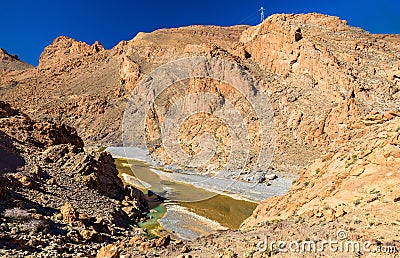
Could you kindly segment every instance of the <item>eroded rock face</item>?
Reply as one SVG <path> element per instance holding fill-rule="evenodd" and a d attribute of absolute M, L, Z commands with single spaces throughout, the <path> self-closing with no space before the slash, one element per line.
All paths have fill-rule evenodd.
<path fill-rule="evenodd" d="M 125 89 L 129 92 L 132 92 L 135 87 L 140 75 L 140 66 L 129 58 L 130 57 L 123 57 L 122 60 L 119 71 L 120 79 L 120 83 L 125 85 Z"/>
<path fill-rule="evenodd" d="M 266 83 L 266 87 L 272 94 L 272 98 L 276 98 L 277 110 L 282 117 L 278 115 L 277 120 L 280 130 L 291 134 L 291 138 L 317 146 L 324 145 L 337 137 L 347 124 L 353 122 L 361 115 L 365 115 L 373 109 L 381 112 L 393 110 L 397 107 L 399 96 L 395 78 L 392 74 L 399 74 L 399 47 L 388 41 L 357 28 L 352 28 L 345 22 L 336 17 L 316 14 L 304 15 L 274 15 L 265 20 L 262 24 L 250 28 L 243 32 L 241 37 L 242 47 L 261 68 L 278 75 L 281 82 L 285 87 L 282 92 L 276 91 L 280 88 Z M 393 50 L 397 55 L 389 54 Z"/>
<path fill-rule="evenodd" d="M 115 233 L 115 227 L 126 227 L 131 226 L 143 216 L 148 208 L 146 200 L 142 196 L 129 194 L 133 188 L 125 188 L 120 178 L 113 159 L 109 153 L 99 152 L 85 152 L 83 148 L 83 142 L 74 129 L 64 125 L 59 125 L 46 121 L 39 121 L 35 120 L 4 102 L 0 102 L 0 199 L 2 211 L 8 212 L 5 221 L 2 217 L 2 246 L 8 254 L 15 235 L 29 239 L 41 239 L 42 248 L 46 248 L 53 242 L 62 239 L 62 243 L 76 245 L 73 252 L 79 253 L 80 246 L 93 247 L 105 237 L 109 239 L 121 237 L 127 232 Z M 122 208 L 127 206 L 133 206 L 134 210 L 129 215 L 124 212 Z M 9 228 L 16 227 L 17 223 L 21 226 L 22 232 L 14 232 Z M 33 253 L 42 252 L 42 249 L 33 249 L 28 245 L 28 249 Z M 26 215 L 22 221 L 14 219 L 21 213 Z M 121 205 L 124 200 L 129 205 Z"/>
<path fill-rule="evenodd" d="M 11 108 L 9 104 L 0 101 L 0 116 L 8 119 L 2 119 L 0 122 L 3 132 L 8 134 L 24 142 L 28 142 L 36 146 L 45 147 L 62 144 L 70 144 L 79 148 L 83 148 L 83 141 L 77 134 L 75 129 L 64 125 L 58 126 L 52 123 L 46 121 L 40 122 L 33 121 L 27 116 Z M 20 132 L 18 133 L 14 130 L 17 125 Z"/>
<path fill-rule="evenodd" d="M 278 218 L 283 219 L 293 216 L 323 217 L 328 222 L 344 217 L 351 218 L 355 212 L 361 210 L 368 211 L 370 216 L 382 223 L 390 224 L 396 216 L 392 211 L 398 209 L 397 197 L 400 193 L 396 186 L 400 183 L 398 172 L 400 168 L 400 149 L 399 145 L 400 133 L 400 112 L 394 111 L 383 115 L 373 113 L 363 117 L 351 125 L 349 133 L 344 134 L 341 139 L 331 143 L 327 154 L 311 163 L 309 167 L 301 172 L 299 179 L 295 181 L 292 187 L 286 195 L 268 199 L 258 206 L 251 217 L 246 220 L 243 227 L 250 227 L 259 223 Z"/>
<path fill-rule="evenodd" d="M 66 169 L 66 174 L 72 177 L 77 181 L 78 181 L 88 188 L 96 190 L 102 194 L 111 198 L 123 200 L 124 194 L 124 186 L 121 179 L 118 176 L 118 171 L 115 165 L 114 160 L 110 154 L 105 152 L 90 152 L 92 153 L 80 152 L 76 153 L 76 149 L 72 148 L 69 146 L 64 146 L 60 145 L 65 151 L 64 156 L 53 161 L 53 162 Z M 50 153 L 60 153 L 56 148 L 50 149 L 49 148 Z M 146 200 L 140 200 L 144 202 Z"/>
<path fill-rule="evenodd" d="M 201 56 L 221 58 L 240 65 L 259 81 L 268 95 L 273 108 L 278 135 L 272 167 L 282 171 L 297 171 L 319 155 L 330 141 L 337 139 L 358 116 L 367 114 L 372 111 L 383 112 L 396 109 L 399 102 L 399 36 L 373 35 L 358 28 L 351 27 L 338 18 L 319 14 L 287 15 L 282 14 L 269 17 L 263 23 L 253 27 L 237 26 L 223 28 L 212 26 L 192 26 L 175 29 L 164 29 L 149 33 L 139 33 L 133 40 L 121 42 L 111 50 L 104 50 L 99 43 L 91 45 L 65 37 L 59 37 L 42 53 L 39 67 L 16 73 L 10 73 L 0 78 L 0 84 L 4 89 L 1 96 L 35 117 L 44 118 L 76 127 L 85 142 L 91 144 L 108 143 L 121 143 L 121 123 L 126 101 L 139 81 L 160 65 L 185 57 Z M 185 144 L 187 151 L 196 151 L 196 143 L 192 142 L 190 130 L 200 126 L 202 119 L 193 119 L 182 128 L 182 138 L 190 139 Z M 218 142 L 229 145 L 229 135 L 220 132 Z M 197 89 L 213 89 L 214 85 L 204 80 Z M 218 121 L 210 119 L 207 126 L 219 130 Z M 222 151 L 218 157 L 223 164 L 227 158 L 227 152 Z M 149 121 L 151 126 L 160 126 L 158 118 L 154 117 Z M 165 154 L 164 161 L 168 165 L 169 159 Z M 221 150 L 230 148 L 225 146 Z"/>
<path fill-rule="evenodd" d="M 251 227 L 258 223 L 295 216 L 308 217 L 317 224 L 321 220 L 332 224 L 343 218 L 341 227 L 364 211 L 376 217 L 365 219 L 365 228 L 373 225 L 382 225 L 394 233 L 392 222 L 396 223 L 399 200 L 397 171 L 399 162 L 398 110 L 400 101 L 400 39 L 398 35 L 373 35 L 358 28 L 351 27 L 338 18 L 319 14 L 289 15 L 273 15 L 256 27 L 236 26 L 224 28 L 212 26 L 192 26 L 175 29 L 164 29 L 149 33 L 139 33 L 133 40 L 121 42 L 111 50 L 105 50 L 98 42 L 91 45 L 65 37 L 58 37 L 41 55 L 39 67 L 27 68 L 13 55 L 0 51 L 0 80 L 1 98 L 22 109 L 29 117 L 0 101 L 0 155 L 1 173 L 19 173 L 16 177 L 3 177 L 8 182 L 0 184 L 0 199 L 14 198 L 16 193 L 33 198 L 35 202 L 58 211 L 67 200 L 84 219 L 79 218 L 78 223 L 85 223 L 98 216 L 96 227 L 119 218 L 135 217 L 147 206 L 142 203 L 143 196 L 135 189 L 124 188 L 117 175 L 110 156 L 104 153 L 87 153 L 82 150 L 83 142 L 90 144 L 110 144 L 121 143 L 121 124 L 126 102 L 140 80 L 161 65 L 182 58 L 198 56 L 221 58 L 237 64 L 258 80 L 268 96 L 273 109 L 277 135 L 274 159 L 272 165 L 277 171 L 302 172 L 287 195 L 270 199 L 259 206 L 251 218 L 245 222 L 244 227 Z M 218 155 L 214 159 L 218 166 L 226 163 L 229 153 L 230 136 L 220 120 L 210 115 L 196 115 L 184 122 L 180 129 L 183 150 L 188 153 L 196 153 L 200 147 L 198 135 L 205 132 L 216 135 Z M 159 129 L 173 97 L 157 101 L 157 110 L 150 112 L 147 123 L 152 153 L 166 164 L 174 162 L 159 148 L 160 138 Z M 220 108 L 225 100 L 238 98 L 234 91 L 227 90 L 224 84 L 199 79 L 187 81 L 192 87 L 172 96 L 188 95 L 197 91 L 218 93 L 218 101 L 209 106 L 210 110 Z M 250 135 L 254 154 L 259 147 L 257 140 L 260 136 L 255 125 L 250 125 Z M 79 229 L 80 234 L 71 233 L 69 237 L 91 239 L 95 235 L 91 228 Z M 292 229 L 293 224 L 287 220 L 273 228 Z M 111 246 L 103 250 L 111 256 L 117 255 L 118 248 Z M 147 241 L 142 248 L 154 248 L 156 241 Z M 244 112 L 246 119 L 256 122 L 250 112 Z M 121 197 L 126 205 L 120 210 Z M 238 100 L 236 108 L 245 107 Z M 82 141 L 74 130 L 72 125 L 82 137 Z M 46 190 L 38 191 L 38 184 Z"/>

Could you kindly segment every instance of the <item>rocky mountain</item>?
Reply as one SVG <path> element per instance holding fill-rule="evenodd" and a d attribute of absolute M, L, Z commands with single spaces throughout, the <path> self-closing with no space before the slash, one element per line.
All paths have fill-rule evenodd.
<path fill-rule="evenodd" d="M 32 67 L 32 66 L 20 60 L 17 55 L 10 54 L 4 49 L 0 48 L 0 74 L 2 74 L 7 71 L 18 70 L 22 70 L 27 69 Z"/>
<path fill-rule="evenodd" d="M 148 240 L 138 237 L 128 238 L 119 245 L 111 244 L 105 247 L 99 252 L 99 256 L 117 254 L 133 257 L 143 254 L 150 255 L 155 251 L 160 255 L 171 257 L 208 257 L 211 253 L 217 257 L 296 257 L 300 253 L 306 257 L 318 255 L 334 257 L 340 252 L 340 256 L 350 254 L 359 257 L 385 257 L 399 252 L 400 241 L 398 231 L 400 224 L 398 217 L 398 210 L 400 199 L 399 185 L 400 153 L 400 111 L 390 111 L 383 114 L 373 113 L 358 118 L 354 123 L 350 124 L 347 132 L 340 136 L 341 140 L 329 143 L 327 153 L 314 161 L 305 169 L 301 171 L 299 179 L 295 180 L 292 187 L 286 195 L 267 199 L 260 204 L 253 213 L 242 225 L 240 230 L 236 231 L 231 230 L 199 238 L 195 241 L 171 242 L 168 247 L 163 249 L 155 248 L 158 240 Z M 326 241 L 333 241 L 334 245 L 329 247 Z M 350 243 L 351 247 L 340 247 Z M 279 247 L 279 241 L 285 245 Z"/>
<path fill-rule="evenodd" d="M 124 237 L 124 230 L 115 235 L 116 227 L 132 228 L 136 221 L 142 217 L 147 207 L 144 197 L 139 190 L 124 186 L 120 178 L 113 159 L 110 154 L 103 152 L 86 152 L 83 148 L 83 141 L 77 134 L 75 129 L 64 125 L 59 125 L 46 121 L 36 121 L 18 110 L 14 109 L 8 104 L 0 100 L 0 217 L 1 221 L 0 246 L 0 254 L 8 256 L 47 252 L 56 254 L 60 252 L 73 257 L 80 252 L 90 253 L 89 249 L 95 254 L 100 242 L 107 238 L 116 239 Z"/>
<path fill-rule="evenodd" d="M 174 29 L 163 29 L 148 33 L 140 33 L 130 41 L 123 41 L 108 51 L 98 42 L 91 45 L 62 36 L 58 38 L 42 52 L 38 67 L 23 67 L 18 59 L 7 54 L 1 61 L 0 93 L 1 98 L 38 121 L 43 120 L 66 124 L 56 138 L 47 137 L 44 141 L 36 143 L 27 136 L 21 142 L 30 140 L 35 148 L 50 148 L 69 155 L 73 160 L 85 157 L 85 152 L 78 150 L 83 142 L 62 142 L 62 134 L 71 133 L 74 126 L 86 145 L 121 144 L 123 116 L 132 92 L 140 96 L 140 84 L 157 68 L 179 59 L 199 56 L 227 60 L 243 74 L 242 78 L 254 77 L 265 92 L 271 105 L 276 134 L 276 144 L 270 169 L 290 173 L 299 173 L 300 177 L 286 195 L 266 200 L 243 225 L 243 229 L 259 232 L 292 232 L 294 237 L 307 237 L 306 230 L 290 231 L 306 225 L 320 232 L 340 228 L 362 228 L 355 237 L 361 238 L 371 235 L 378 241 L 381 234 L 386 234 L 391 242 L 398 242 L 396 211 L 398 207 L 399 131 L 400 87 L 400 35 L 376 35 L 350 25 L 336 17 L 312 13 L 297 15 L 281 14 L 271 16 L 257 26 L 218 27 L 214 26 L 192 26 Z M 175 84 L 157 100 L 146 118 L 146 138 L 150 152 L 165 165 L 175 163 L 162 146 L 161 129 L 173 101 L 196 92 L 206 92 L 218 95 L 218 99 L 207 107 L 211 112 L 190 117 L 180 128 L 181 145 L 183 150 L 194 155 L 200 151 L 201 140 L 197 136 L 206 133 L 216 136 L 217 154 L 211 160 L 217 168 L 229 160 L 231 137 L 223 122 L 213 116 L 230 101 L 248 126 L 250 142 L 249 161 L 255 160 L 262 146 L 258 125 L 260 121 L 252 108 L 265 106 L 266 102 L 247 103 L 238 92 L 217 80 L 190 78 L 181 85 Z M 204 240 L 211 245 L 208 250 L 226 249 L 229 245 L 225 234 Z M 15 170 L 26 156 L 20 157 L 16 151 L 3 151 L 16 165 L 5 165 L 8 170 Z M 100 183 L 81 171 L 76 179 L 88 187 L 95 188 Z M 106 154 L 92 157 L 94 163 L 109 159 Z M 117 253 L 125 248 L 111 246 L 106 251 Z M 144 124 L 133 124 L 133 129 L 139 130 Z M 219 71 L 228 71 L 227 66 L 218 66 Z M 254 251 L 254 246 L 237 246 Z M 233 233 L 235 240 L 239 241 L 240 233 Z M 61 163 L 73 167 L 75 161 Z M 40 128 L 50 131 L 51 124 Z M 72 178 L 76 172 L 67 168 Z M 3 145 L 8 149 L 12 150 L 12 145 Z M 211 63 L 205 63 L 204 67 L 211 67 Z M 269 226 L 260 228 L 267 221 Z M 50 156 L 43 159 L 54 159 Z"/>
<path fill-rule="evenodd" d="M 300 15 L 273 15 L 256 27 L 236 26 L 227 28 L 200 26 L 192 26 L 175 29 L 164 29 L 149 33 L 140 33 L 130 41 L 123 41 L 110 50 L 105 50 L 98 41 L 91 46 L 66 37 L 59 37 L 45 49 L 40 58 L 39 66 L 21 71 L 8 71 L 0 80 L 1 97 L 34 117 L 44 118 L 74 126 L 88 145 L 121 144 L 121 132 L 122 116 L 131 93 L 138 82 L 157 67 L 180 58 L 198 56 L 218 57 L 236 63 L 257 79 L 266 91 L 274 111 L 274 118 L 278 135 L 272 167 L 282 171 L 295 172 L 319 156 L 329 142 L 334 140 L 355 119 L 372 111 L 383 112 L 396 109 L 399 102 L 399 37 L 395 35 L 373 35 L 361 29 L 351 27 L 339 18 L 317 14 Z M 198 82 L 199 87 L 221 89 L 211 85 L 213 81 Z M 171 162 L 157 147 L 153 152 L 160 153 L 157 157 L 167 163 Z M 196 152 L 196 144 L 188 143 L 189 151 Z M 148 121 L 160 128 L 159 121 L 154 120 L 158 115 Z M 222 151 L 219 159 L 226 159 L 227 151 Z M 226 98 L 232 93 L 228 90 L 221 95 Z M 193 126 L 204 119 L 194 119 Z M 221 128 L 214 122 L 209 122 L 216 128 Z M 186 130 L 187 138 L 191 139 L 190 133 Z M 157 112 L 167 109 L 161 106 Z"/>
<path fill-rule="evenodd" d="M 350 219 L 361 210 L 366 213 L 361 218 L 361 225 L 370 223 L 376 234 L 379 229 L 375 226 L 389 226 L 396 222 L 396 214 L 391 211 L 397 210 L 400 193 L 396 187 L 400 179 L 398 175 L 400 163 L 400 111 L 394 111 L 383 114 L 372 114 L 362 117 L 350 126 L 349 132 L 342 135 L 341 141 L 333 142 L 329 145 L 327 153 L 314 161 L 300 173 L 300 178 L 294 182 L 290 191 L 284 196 L 271 198 L 260 204 L 251 217 L 247 219 L 243 225 L 243 228 L 277 218 L 284 219 L 294 215 L 323 218 L 327 221 L 343 220 L 343 217 Z"/>

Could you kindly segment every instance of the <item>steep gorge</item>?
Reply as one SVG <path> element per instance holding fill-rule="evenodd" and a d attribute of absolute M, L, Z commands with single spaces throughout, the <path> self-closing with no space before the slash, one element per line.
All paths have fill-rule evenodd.
<path fill-rule="evenodd" d="M 265 91 L 272 107 L 277 135 L 275 151 L 271 167 L 281 172 L 299 173 L 300 177 L 285 196 L 269 199 L 262 203 L 242 227 L 249 228 L 275 219 L 288 221 L 295 216 L 307 217 L 312 222 L 319 221 L 345 223 L 365 210 L 374 215 L 373 224 L 364 235 L 374 230 L 379 232 L 378 222 L 385 234 L 396 227 L 394 210 L 398 208 L 399 133 L 400 87 L 400 35 L 375 35 L 350 26 L 340 18 L 318 14 L 291 15 L 281 14 L 272 16 L 257 26 L 236 26 L 223 28 L 214 26 L 192 26 L 174 29 L 163 29 L 148 33 L 140 33 L 130 41 L 124 41 L 107 51 L 97 42 L 91 46 L 66 37 L 59 37 L 43 51 L 38 67 L 29 67 L 10 57 L 3 58 L 0 82 L 0 97 L 34 118 L 61 122 L 76 128 L 85 143 L 89 145 L 121 144 L 122 117 L 131 94 L 141 80 L 161 65 L 186 57 L 202 56 L 227 60 L 240 67 L 256 78 Z M 188 119 L 181 131 L 187 153 L 199 150 L 193 132 L 205 132 L 210 129 L 214 131 L 221 146 L 229 145 L 230 141 L 221 121 L 205 116 Z M 235 96 L 235 92 L 221 90 L 224 86 L 212 80 L 191 80 L 194 87 L 181 94 L 187 94 L 194 90 L 217 92 L 224 99 Z M 152 150 L 167 165 L 172 162 L 156 144 Z M 149 116 L 148 123 L 156 128 L 161 128 L 159 116 Z M 221 163 L 225 162 L 229 154 L 228 147 L 221 147 L 219 152 Z M 165 110 L 170 104 L 167 100 L 159 102 L 159 110 Z M 368 227 L 370 221 L 364 218 L 362 224 Z M 152 137 L 158 141 L 160 136 L 155 133 Z M 257 134 L 252 134 L 252 140 L 257 141 Z M 392 241 L 397 235 L 390 234 Z M 17 64 L 9 65 L 10 60 Z"/>

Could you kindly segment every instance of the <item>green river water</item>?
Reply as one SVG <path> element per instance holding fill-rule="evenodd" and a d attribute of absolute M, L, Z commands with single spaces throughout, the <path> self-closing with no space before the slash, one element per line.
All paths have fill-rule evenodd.
<path fill-rule="evenodd" d="M 181 206 L 184 207 L 200 216 L 204 217 L 217 222 L 223 226 L 232 229 L 238 229 L 240 225 L 246 218 L 250 216 L 257 205 L 257 203 L 242 200 L 238 200 L 225 195 L 215 195 L 202 201 L 192 202 L 175 202 Z M 116 163 L 121 178 L 124 173 L 134 177 L 138 177 L 142 180 L 151 184 L 151 191 L 158 193 L 163 190 L 162 185 L 167 185 L 170 190 L 169 196 L 175 197 L 179 199 L 180 195 L 197 197 L 206 196 L 211 196 L 210 192 L 193 186 L 188 184 L 162 180 L 158 174 L 152 171 L 150 166 L 145 162 L 133 160 L 129 160 L 129 165 L 127 159 L 117 158 Z M 162 203 L 153 201 L 151 198 L 149 204 L 152 211 L 145 222 L 138 225 L 150 229 L 155 228 L 159 226 L 157 220 L 161 218 L 166 212 L 166 206 Z M 149 192 L 143 187 L 142 191 L 146 194 Z"/>

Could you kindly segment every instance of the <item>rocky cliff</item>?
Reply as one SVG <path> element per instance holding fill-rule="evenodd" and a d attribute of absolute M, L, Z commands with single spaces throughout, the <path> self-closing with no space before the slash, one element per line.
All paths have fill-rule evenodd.
<path fill-rule="evenodd" d="M 96 247 L 103 238 L 117 238 L 123 236 L 123 231 L 115 235 L 115 227 L 128 227 L 136 222 L 146 210 L 147 206 L 139 192 L 129 187 L 125 188 L 120 178 L 113 159 L 110 154 L 102 152 L 85 152 L 83 148 L 83 141 L 77 134 L 75 129 L 64 125 L 59 125 L 46 121 L 36 121 L 0 100 L 0 199 L 1 207 L 0 211 L 1 225 L 0 241 L 1 245 L 0 253 L 6 255 L 22 255 L 23 250 L 32 253 L 48 252 L 53 253 L 59 251 L 71 255 L 84 251 L 89 254 L 87 248 L 95 252 Z M 75 246 L 72 250 L 67 250 L 69 245 Z M 129 206 L 131 208 L 129 213 L 125 212 Z M 15 254 L 10 250 L 16 249 Z"/>
<path fill-rule="evenodd" d="M 349 123 L 353 122 L 358 116 L 367 114 L 373 111 L 380 112 L 395 110 L 399 102 L 399 37 L 394 35 L 373 35 L 361 29 L 348 26 L 346 22 L 334 17 L 317 14 L 300 15 L 274 15 L 255 27 L 239 26 L 223 28 L 212 26 L 192 26 L 176 29 L 164 29 L 149 33 L 140 33 L 130 41 L 123 41 L 110 50 L 105 50 L 98 41 L 91 46 L 66 37 L 59 37 L 42 52 L 39 66 L 21 71 L 9 71 L 0 80 L 0 91 L 3 98 L 33 116 L 59 121 L 76 128 L 87 144 L 120 144 L 122 116 L 126 102 L 138 82 L 158 66 L 180 58 L 196 56 L 218 57 L 237 64 L 254 76 L 266 91 L 272 106 L 278 134 L 274 158 L 272 166 L 283 171 L 294 172 L 319 156 L 329 142 L 336 139 Z M 197 83 L 200 87 L 213 89 L 215 82 L 205 80 Z M 197 145 L 190 142 L 186 145 L 191 147 L 186 151 L 196 153 Z M 222 128 L 215 120 L 209 125 L 215 129 Z M 204 119 L 191 119 L 194 127 Z M 219 160 L 227 159 L 227 152 L 223 150 Z M 159 121 L 149 119 L 150 123 L 160 127 Z M 228 143 L 227 136 L 222 135 L 219 141 Z M 188 139 L 193 139 L 188 131 L 182 130 Z M 229 98 L 229 88 L 227 92 L 221 92 L 222 96 Z M 159 110 L 166 110 L 166 105 Z"/>
<path fill-rule="evenodd" d="M 105 50 L 98 41 L 91 46 L 66 37 L 58 37 L 41 55 L 39 66 L 22 69 L 3 69 L 0 84 L 0 97 L 36 119 L 44 119 L 74 127 L 85 143 L 91 145 L 121 144 L 122 117 L 132 93 L 156 68 L 182 58 L 199 56 L 226 60 L 256 79 L 268 97 L 275 123 L 276 143 L 271 168 L 284 172 L 301 174 L 287 195 L 266 200 L 242 226 L 248 228 L 270 221 L 284 221 L 273 225 L 273 229 L 288 230 L 304 220 L 322 231 L 335 227 L 361 224 L 371 228 L 359 234 L 366 236 L 372 232 L 389 234 L 392 241 L 397 237 L 391 233 L 398 224 L 393 211 L 398 209 L 397 177 L 399 144 L 400 72 L 400 37 L 396 35 L 375 35 L 351 26 L 337 17 L 315 14 L 290 15 L 281 14 L 271 16 L 257 26 L 236 26 L 223 28 L 214 26 L 192 26 L 174 29 L 163 29 L 148 33 L 140 33 L 130 41 L 123 41 L 110 50 Z M 258 119 L 237 92 L 223 83 L 208 79 L 192 78 L 182 82 L 187 84 L 184 88 L 177 84 L 159 98 L 146 118 L 146 130 L 150 151 L 166 164 L 174 163 L 162 148 L 161 129 L 169 107 L 179 98 L 195 92 L 208 92 L 218 95 L 218 99 L 208 107 L 212 114 L 198 114 L 187 119 L 180 129 L 182 150 L 193 155 L 199 152 L 201 139 L 195 138 L 202 133 L 216 136 L 217 155 L 212 158 L 218 166 L 229 161 L 231 137 L 223 121 L 213 115 L 234 98 L 233 106 L 245 117 L 250 129 L 250 160 L 256 156 L 261 147 Z M 62 135 L 71 131 L 66 127 L 52 138 L 49 133 L 45 141 L 31 144 L 37 148 L 54 148 L 63 153 L 74 153 L 74 159 L 86 160 L 88 154 L 77 150 L 82 142 L 75 142 L 65 147 Z M 76 179 L 88 187 L 95 188 L 99 183 L 83 168 Z M 17 166 L 28 156 L 21 157 L 13 146 L 5 144 L 4 148 L 11 149 L 7 153 Z M 104 155 L 88 158 L 97 164 L 110 158 Z M 7 56 L 1 64 L 18 63 L 17 59 Z M 264 107 L 266 102 L 256 102 L 253 107 Z M 48 124 L 42 127 L 50 133 L 53 127 Z M 76 161 L 59 162 L 71 166 Z M 49 154 L 48 161 L 59 160 Z M 132 125 L 140 129 L 143 124 Z"/>
<path fill-rule="evenodd" d="M 349 131 L 341 136 L 341 140 L 333 142 L 328 146 L 326 154 L 312 162 L 307 168 L 301 171 L 299 179 L 293 182 L 293 186 L 286 195 L 269 199 L 260 204 L 251 217 L 246 220 L 243 227 L 248 227 L 267 220 L 272 220 L 276 218 L 285 219 L 292 216 L 304 216 L 321 218 L 329 222 L 346 218 L 351 218 L 361 210 L 368 214 L 363 219 L 363 224 L 369 221 L 378 221 L 383 225 L 389 225 L 396 220 L 396 215 L 391 212 L 397 209 L 400 193 L 396 186 L 399 184 L 400 148 L 399 140 L 400 134 L 400 111 L 394 111 L 383 114 L 374 113 L 364 116 L 349 126 Z"/>

